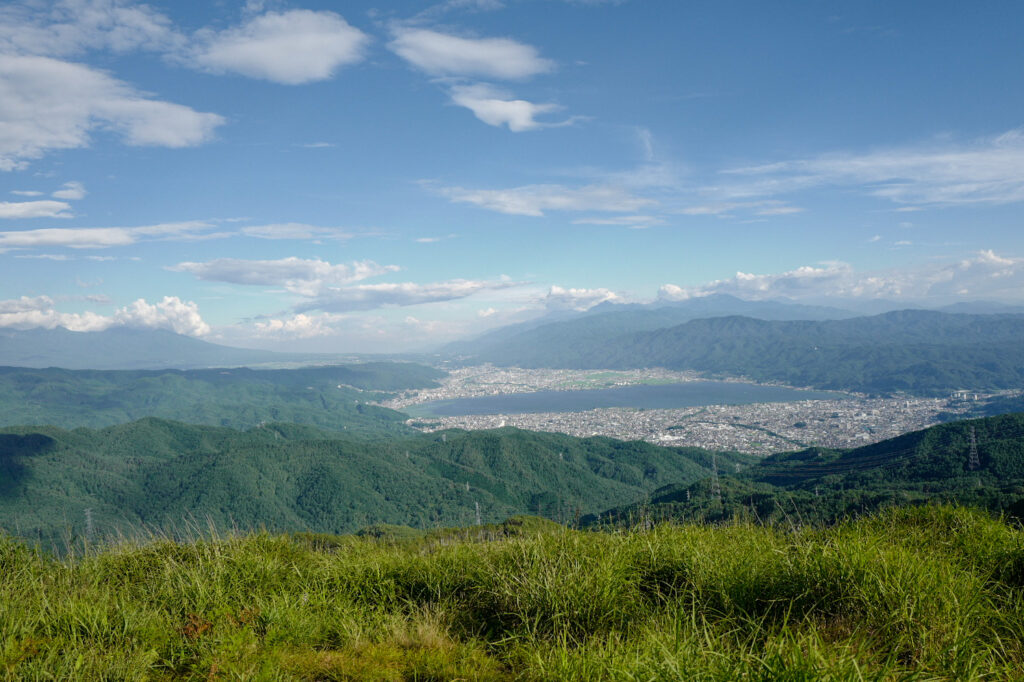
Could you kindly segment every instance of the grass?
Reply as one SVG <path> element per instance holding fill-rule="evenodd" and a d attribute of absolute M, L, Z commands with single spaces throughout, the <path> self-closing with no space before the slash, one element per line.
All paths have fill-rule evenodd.
<path fill-rule="evenodd" d="M 1024 658 L 1024 531 L 962 507 L 897 509 L 825 529 L 784 530 L 741 523 L 719 527 L 662 525 L 652 529 L 613 533 L 576 531 L 524 519 L 484 529 L 406 535 L 387 528 L 363 537 L 256 534 L 202 538 L 184 544 L 161 539 L 96 548 L 59 559 L 43 555 L 12 539 L 0 539 L 0 675 L 12 679 L 614 680 L 1001 680 L 1020 679 Z"/>

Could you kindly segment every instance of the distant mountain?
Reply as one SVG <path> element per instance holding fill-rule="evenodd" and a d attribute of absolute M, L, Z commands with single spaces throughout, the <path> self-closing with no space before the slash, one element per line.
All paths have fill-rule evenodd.
<path fill-rule="evenodd" d="M 1024 305 L 1018 305 L 989 301 L 973 301 L 971 302 L 960 302 L 937 308 L 940 312 L 974 314 L 1024 314 Z"/>
<path fill-rule="evenodd" d="M 0 330 L 0 365 L 27 367 L 59 367 L 71 369 L 129 369 L 186 368 L 238 366 L 289 360 L 289 356 L 268 351 L 235 348 L 218 345 L 164 330 L 148 330 L 117 327 L 99 332 L 75 332 L 64 329 Z"/>
<path fill-rule="evenodd" d="M 0 429 L 0 529 L 25 536 L 53 539 L 65 531 L 81 534 L 88 509 L 98 534 L 136 533 L 148 528 L 177 528 L 196 523 L 225 528 L 351 532 L 378 522 L 424 527 L 472 524 L 478 513 L 489 522 L 528 512 L 570 522 L 575 515 L 633 501 L 668 483 L 689 483 L 710 475 L 711 453 L 691 448 L 666 448 L 643 443 L 503 429 L 477 432 L 452 431 L 381 441 L 356 439 L 306 426 L 275 424 L 244 431 L 152 419 L 97 430 L 26 427 Z M 720 454 L 719 465 L 754 462 L 750 456 Z"/>
<path fill-rule="evenodd" d="M 952 422 L 852 450 L 831 450 L 816 448 L 770 456 L 737 473 L 721 476 L 716 487 L 708 478 L 690 485 L 670 485 L 655 492 L 647 501 L 610 510 L 600 515 L 606 521 L 621 522 L 646 516 L 656 519 L 720 521 L 742 516 L 789 525 L 835 521 L 888 506 L 942 502 L 968 504 L 1010 514 L 1024 521 L 1024 414 L 1016 413 L 981 419 Z M 597 515 L 586 520 L 596 524 Z"/>
<path fill-rule="evenodd" d="M 629 334 L 671 327 L 695 319 L 741 315 L 762 320 L 825 320 L 850 318 L 858 314 L 843 309 L 821 306 L 813 306 L 781 301 L 747 301 L 722 293 L 675 302 L 660 302 L 652 304 L 623 304 L 603 303 L 586 311 L 554 319 L 550 316 L 493 330 L 473 340 L 452 343 L 441 350 L 446 353 L 488 359 L 500 356 L 507 352 L 526 352 L 538 357 L 559 347 L 590 345 Z"/>
<path fill-rule="evenodd" d="M 899 391 L 938 392 L 959 389 L 1011 389 L 1024 387 L 1024 315 L 963 315 L 908 309 L 869 317 L 819 321 L 765 320 L 736 316 L 697 319 L 674 326 L 620 335 L 622 312 L 615 319 L 598 315 L 562 325 L 547 325 L 506 343 L 481 351 L 475 359 L 502 365 L 530 367 L 617 369 L 655 367 L 737 376 L 801 386 L 880 393 Z M 661 309 L 644 313 L 646 322 Z"/>

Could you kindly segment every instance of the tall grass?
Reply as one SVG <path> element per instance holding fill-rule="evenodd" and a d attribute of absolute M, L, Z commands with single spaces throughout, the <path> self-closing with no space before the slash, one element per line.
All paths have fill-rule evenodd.
<path fill-rule="evenodd" d="M 937 507 L 895 510 L 828 529 L 788 531 L 742 523 L 721 527 L 659 525 L 649 530 L 609 533 L 539 527 L 518 536 L 466 533 L 388 540 L 353 537 L 244 535 L 198 538 L 186 544 L 159 539 L 111 546 L 57 559 L 35 552 L 11 539 L 0 539 L 0 673 L 10 679 L 647 680 L 732 680 L 1021 679 L 1024 665 L 1024 533 L 977 511 Z"/>

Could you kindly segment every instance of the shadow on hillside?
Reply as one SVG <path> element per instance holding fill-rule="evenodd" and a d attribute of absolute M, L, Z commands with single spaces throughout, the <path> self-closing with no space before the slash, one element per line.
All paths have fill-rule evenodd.
<path fill-rule="evenodd" d="M 25 435 L 11 434 L 0 434 L 0 496 L 12 494 L 18 487 L 21 481 L 27 475 L 28 471 L 22 459 L 49 451 L 57 442 L 52 438 L 43 434 L 34 433 Z"/>

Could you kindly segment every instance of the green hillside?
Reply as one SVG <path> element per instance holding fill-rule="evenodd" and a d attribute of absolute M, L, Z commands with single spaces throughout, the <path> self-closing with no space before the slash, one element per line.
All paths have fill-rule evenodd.
<path fill-rule="evenodd" d="M 518 518 L 498 527 L 419 535 L 410 539 L 260 534 L 89 548 L 83 555 L 55 560 L 0 535 L 0 669 L 8 679 L 216 680 L 223 679 L 400 681 L 405 680 L 577 680 L 581 682 L 635 680 L 1019 680 L 1024 664 L 1024 531 L 975 511 L 933 507 L 897 510 L 826 529 L 796 531 L 741 523 L 722 527 L 665 525 L 626 533 L 580 532 Z"/>
<path fill-rule="evenodd" d="M 281 370 L 256 370 L 244 368 L 197 370 L 109 371 L 0 367 L 0 425 L 47 424 L 68 428 L 109 426 L 151 416 L 200 424 L 247 428 L 268 421 L 291 422 L 364 434 L 407 435 L 413 432 L 402 424 L 406 416 L 391 410 L 364 404 L 400 390 L 435 386 L 443 371 L 412 363 L 378 362 L 374 363 Z"/>
<path fill-rule="evenodd" d="M 710 453 L 694 449 L 657 447 L 650 444 L 503 429 L 478 432 L 457 431 L 385 440 L 358 439 L 301 425 L 271 424 L 244 432 L 149 418 L 98 430 L 81 428 L 69 431 L 51 427 L 10 427 L 0 430 L 0 526 L 10 532 L 51 541 L 61 535 L 134 533 L 144 526 L 175 531 L 192 524 L 229 528 L 350 532 L 378 522 L 423 527 L 473 524 L 478 506 L 482 520 L 497 521 L 519 513 L 533 513 L 566 522 L 610 505 L 630 503 L 669 483 L 689 483 L 709 475 Z M 749 463 L 753 457 L 722 454 L 722 460 Z"/>
<path fill-rule="evenodd" d="M 852 450 L 810 449 L 770 456 L 735 474 L 719 477 L 719 495 L 710 479 L 691 485 L 673 485 L 655 492 L 647 502 L 610 510 L 602 516 L 605 522 L 630 523 L 643 518 L 721 521 L 738 515 L 768 522 L 797 523 L 831 523 L 848 516 L 862 514 L 882 507 L 942 501 L 969 504 L 1024 519 L 1024 412 L 948 423 Z M 972 463 L 972 433 L 977 460 Z M 589 523 L 600 522 L 596 516 L 585 519 Z"/>
<path fill-rule="evenodd" d="M 479 353 L 478 359 L 508 365 L 532 367 L 595 368 L 635 368 L 655 366 L 724 375 L 740 375 L 761 381 L 774 381 L 800 386 L 879 393 L 902 391 L 928 393 L 960 389 L 1011 389 L 1024 387 L 1024 315 L 973 315 L 907 310 L 869 317 L 819 321 L 772 321 L 734 316 L 694 320 L 667 328 L 614 335 L 600 332 L 579 337 L 573 325 L 597 325 L 602 319 L 597 317 L 540 328 L 531 333 L 543 336 L 541 344 L 509 343 Z"/>

